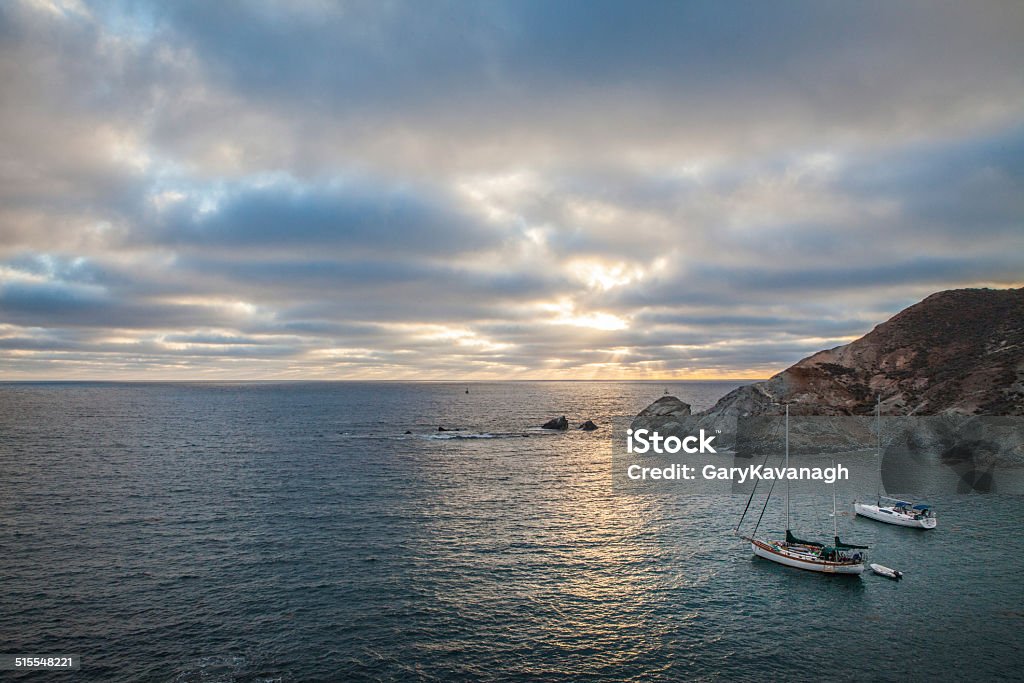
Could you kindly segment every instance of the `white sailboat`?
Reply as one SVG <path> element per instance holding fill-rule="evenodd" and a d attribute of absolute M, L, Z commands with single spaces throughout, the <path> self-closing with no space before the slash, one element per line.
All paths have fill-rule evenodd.
<path fill-rule="evenodd" d="M 793 535 L 790 526 L 790 484 L 787 478 L 786 507 L 786 532 L 784 540 L 761 538 L 755 537 L 761 520 L 760 516 L 751 536 L 739 535 L 739 528 L 756 491 L 756 484 L 745 509 L 736 528 L 736 533 L 751 544 L 751 548 L 755 555 L 783 565 L 811 571 L 832 574 L 859 575 L 864 571 L 864 561 L 866 546 L 855 545 L 843 543 L 838 536 L 835 487 L 833 482 L 833 510 L 834 542 L 831 546 L 821 543 L 799 539 Z M 789 468 L 789 406 L 786 405 L 785 469 Z M 761 513 L 762 518 L 775 485 L 773 480 L 773 486 L 768 495 Z"/>
<path fill-rule="evenodd" d="M 937 517 L 929 505 L 921 503 L 915 503 L 896 498 L 892 498 L 881 495 L 881 447 L 880 396 L 876 402 L 876 451 L 879 462 L 879 475 L 877 497 L 875 504 L 855 501 L 854 508 L 856 514 L 867 518 L 886 523 L 900 526 L 924 529 L 934 529 L 937 525 Z"/>

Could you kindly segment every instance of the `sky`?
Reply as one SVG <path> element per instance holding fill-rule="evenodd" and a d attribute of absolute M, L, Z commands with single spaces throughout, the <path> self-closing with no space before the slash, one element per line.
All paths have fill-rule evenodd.
<path fill-rule="evenodd" d="M 711 2 L 499 1 L 80 2 L 76 0 L 15 0 L 0 4 L 0 379 L 679 379 L 767 377 L 815 351 L 849 342 L 927 294 L 952 287 L 1019 287 L 1024 281 L 1024 2 Z"/>

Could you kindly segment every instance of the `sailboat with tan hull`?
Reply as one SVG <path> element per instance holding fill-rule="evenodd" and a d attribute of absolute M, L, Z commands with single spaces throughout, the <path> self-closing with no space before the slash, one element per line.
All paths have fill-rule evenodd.
<path fill-rule="evenodd" d="M 749 537 L 738 532 L 756 491 L 756 482 L 735 530 L 737 535 L 750 543 L 754 554 L 765 559 L 790 567 L 829 574 L 858 575 L 863 572 L 866 546 L 843 543 L 838 535 L 835 486 L 833 482 L 833 513 L 834 541 L 831 545 L 797 538 L 790 529 L 790 483 L 787 477 L 786 488 L 786 530 L 784 539 L 758 538 L 757 531 L 774 488 L 774 480 L 754 529 Z M 786 406 L 785 470 L 789 470 L 789 405 Z"/>

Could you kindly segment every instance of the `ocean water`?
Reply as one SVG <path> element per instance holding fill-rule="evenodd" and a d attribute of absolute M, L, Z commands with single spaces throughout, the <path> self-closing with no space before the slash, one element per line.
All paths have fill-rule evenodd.
<path fill-rule="evenodd" d="M 153 681 L 519 680 L 1019 680 L 1024 670 L 1024 500 L 994 493 L 937 499 L 941 527 L 932 533 L 907 530 L 842 515 L 842 536 L 872 545 L 871 558 L 907 572 L 900 584 L 869 575 L 852 579 L 804 573 L 757 559 L 731 532 L 747 499 L 745 495 L 623 494 L 612 489 L 610 423 L 669 391 L 701 410 L 736 383 L 539 382 L 531 383 L 68 383 L 0 384 L 0 638 L 4 653 L 75 653 L 83 664 L 78 673 L 4 673 L 11 680 Z M 605 426 L 597 432 L 547 433 L 535 426 L 559 414 Z M 804 496 L 793 511 L 816 531 L 832 528 L 817 499 Z"/>

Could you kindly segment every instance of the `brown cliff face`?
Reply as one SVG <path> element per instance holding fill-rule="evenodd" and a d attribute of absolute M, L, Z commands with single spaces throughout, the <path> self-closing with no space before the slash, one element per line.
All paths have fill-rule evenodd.
<path fill-rule="evenodd" d="M 967 289 L 938 292 L 898 314 L 852 343 L 814 354 L 766 381 L 735 390 L 721 399 L 707 414 L 734 417 L 778 412 L 771 402 L 789 402 L 795 415 L 863 415 L 872 413 L 876 394 L 882 396 L 884 413 L 911 415 L 963 414 L 968 415 L 1024 415 L 1024 288 L 1007 290 Z"/>
<path fill-rule="evenodd" d="M 973 289 L 939 292 L 897 314 L 854 342 L 812 355 L 766 381 L 743 386 L 727 394 L 709 410 L 691 415 L 673 413 L 664 397 L 637 416 L 632 426 L 681 437 L 701 429 L 715 431 L 723 447 L 738 452 L 780 452 L 778 420 L 762 420 L 760 416 L 779 416 L 785 402 L 795 418 L 789 436 L 792 453 L 846 452 L 874 447 L 873 419 L 866 417 L 873 412 L 876 395 L 881 397 L 883 416 L 941 416 L 893 423 L 885 447 L 902 444 L 897 460 L 946 464 L 964 469 L 965 490 L 977 490 L 978 472 L 990 481 L 995 467 L 1011 467 L 1018 473 L 1024 465 L 1024 436 L 1020 421 L 983 420 L 974 416 L 1024 416 L 1024 289 L 1006 290 Z M 1004 477 L 1001 486 L 1007 491 L 1011 480 Z M 1019 477 L 1016 491 L 1024 491 Z M 799 416 L 826 416 L 802 420 Z"/>

